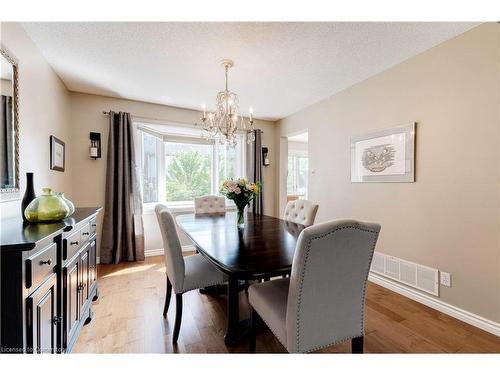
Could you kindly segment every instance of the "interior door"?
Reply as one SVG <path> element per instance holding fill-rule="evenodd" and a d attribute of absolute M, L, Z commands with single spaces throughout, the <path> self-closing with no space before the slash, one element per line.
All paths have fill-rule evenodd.
<path fill-rule="evenodd" d="M 52 274 L 50 278 L 45 281 L 34 293 L 27 298 L 28 319 L 27 326 L 28 326 L 27 335 L 28 351 L 36 353 L 55 353 L 57 346 L 56 328 L 59 320 L 57 316 L 56 303 L 56 274 Z"/>

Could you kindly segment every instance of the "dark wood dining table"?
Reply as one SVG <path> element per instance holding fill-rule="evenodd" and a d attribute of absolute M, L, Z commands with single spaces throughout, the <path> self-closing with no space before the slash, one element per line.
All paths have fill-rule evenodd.
<path fill-rule="evenodd" d="M 177 216 L 176 220 L 179 227 L 192 241 L 198 251 L 217 268 L 228 276 L 227 291 L 227 329 L 224 342 L 229 345 L 237 343 L 245 331 L 245 323 L 239 321 L 239 280 L 256 280 L 281 275 L 290 272 L 298 237 L 304 226 L 273 217 L 259 214 L 247 213 L 244 228 L 237 228 L 237 212 L 229 211 L 224 214 L 182 214 Z"/>

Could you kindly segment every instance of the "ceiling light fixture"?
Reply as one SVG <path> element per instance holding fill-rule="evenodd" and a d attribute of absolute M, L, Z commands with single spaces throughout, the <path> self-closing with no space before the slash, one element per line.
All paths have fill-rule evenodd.
<path fill-rule="evenodd" d="M 250 114 L 248 121 L 238 114 L 239 106 L 239 102 L 237 94 L 228 90 L 228 70 L 234 66 L 234 61 L 227 59 L 221 61 L 225 71 L 225 89 L 217 94 L 216 103 L 216 111 L 207 113 L 205 104 L 202 106 L 203 110 L 203 114 L 201 118 L 201 125 L 203 129 L 203 137 L 209 139 L 218 140 L 221 145 L 226 143 L 231 147 L 235 147 L 237 143 L 237 133 L 240 132 L 246 133 L 247 137 L 247 143 L 252 143 L 255 139 L 253 122 L 253 108 L 248 109 Z"/>

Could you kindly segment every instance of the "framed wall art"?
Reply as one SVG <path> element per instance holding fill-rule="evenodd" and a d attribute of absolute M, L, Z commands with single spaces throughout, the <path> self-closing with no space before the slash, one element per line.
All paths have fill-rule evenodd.
<path fill-rule="evenodd" d="M 65 168 L 65 143 L 54 136 L 50 136 L 50 169 L 64 172 Z"/>
<path fill-rule="evenodd" d="M 351 138 L 351 182 L 415 182 L 415 133 L 416 125 L 414 122 L 402 126 Z"/>

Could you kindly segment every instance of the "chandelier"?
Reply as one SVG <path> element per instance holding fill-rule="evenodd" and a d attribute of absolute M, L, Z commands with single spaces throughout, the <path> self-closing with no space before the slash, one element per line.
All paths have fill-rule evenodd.
<path fill-rule="evenodd" d="M 236 93 L 229 91 L 228 86 L 228 70 L 234 66 L 234 61 L 227 59 L 221 61 L 225 71 L 225 89 L 217 94 L 216 103 L 216 111 L 207 113 L 205 104 L 202 106 L 203 110 L 203 114 L 200 120 L 203 131 L 202 136 L 207 139 L 217 141 L 221 144 L 227 144 L 234 148 L 237 144 L 237 133 L 246 133 L 247 137 L 247 143 L 252 143 L 255 139 L 253 122 L 253 111 L 251 107 L 249 111 L 250 115 L 248 121 L 238 114 L 239 106 L 238 97 Z"/>

